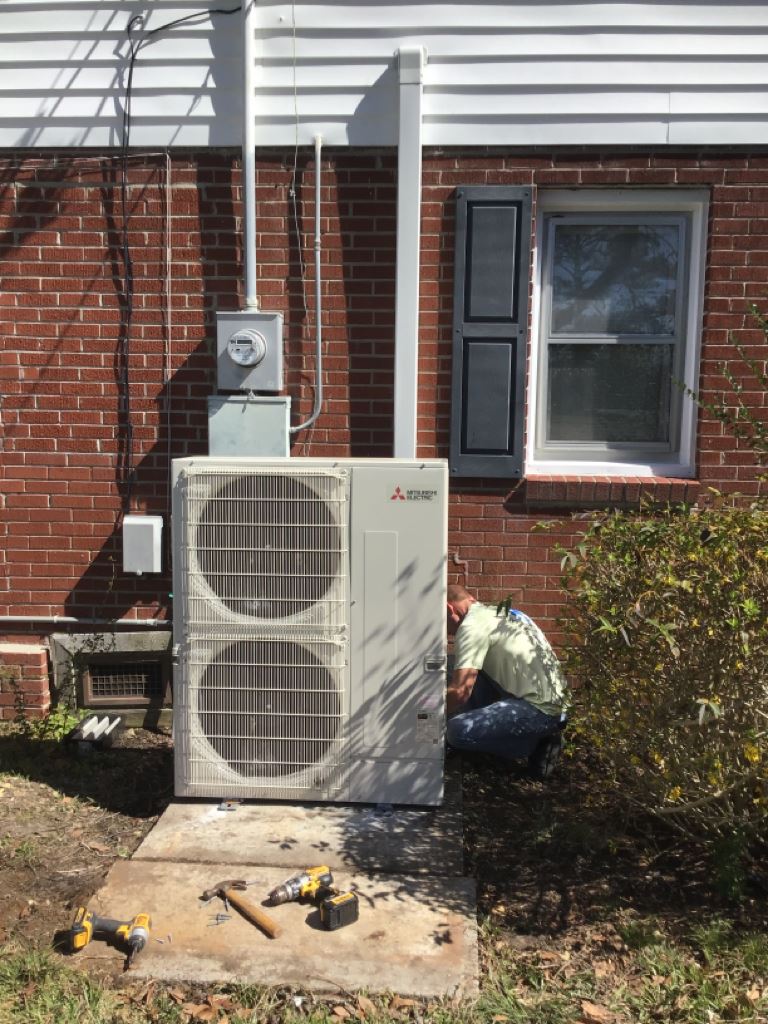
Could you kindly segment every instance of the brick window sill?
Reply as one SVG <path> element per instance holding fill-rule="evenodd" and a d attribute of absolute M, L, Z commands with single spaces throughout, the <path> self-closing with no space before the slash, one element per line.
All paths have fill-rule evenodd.
<path fill-rule="evenodd" d="M 668 477 L 594 476 L 541 475 L 533 474 L 525 477 L 524 489 L 526 505 L 531 508 L 571 508 L 575 509 L 612 508 L 637 509 L 644 500 L 659 504 L 693 502 L 700 491 L 700 483 L 695 479 Z"/>

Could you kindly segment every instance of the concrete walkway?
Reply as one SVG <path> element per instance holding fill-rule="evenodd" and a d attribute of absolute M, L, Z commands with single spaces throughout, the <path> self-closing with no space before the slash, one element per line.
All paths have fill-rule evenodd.
<path fill-rule="evenodd" d="M 312 991 L 360 990 L 429 997 L 449 995 L 476 996 L 479 987 L 474 881 L 462 876 L 461 813 L 458 780 L 449 780 L 445 805 L 438 809 L 246 803 L 227 811 L 216 803 L 184 801 L 172 803 L 130 861 L 117 862 L 89 906 L 99 914 L 124 920 L 143 910 L 152 916 L 152 938 L 131 969 L 132 975 L 169 981 L 234 982 L 285 985 Z M 267 892 L 295 872 L 318 863 L 331 867 L 337 887 L 356 891 L 360 902 L 359 921 L 333 932 L 322 929 L 317 910 L 311 903 L 264 907 Z M 271 939 L 230 907 L 228 919 L 216 921 L 225 908 L 218 898 L 206 904 L 199 900 L 201 892 L 222 879 L 243 878 L 249 883 L 246 899 L 265 910 L 283 929 L 278 939 Z M 97 941 L 83 951 L 82 957 L 113 955 L 118 962 L 122 955 Z"/>

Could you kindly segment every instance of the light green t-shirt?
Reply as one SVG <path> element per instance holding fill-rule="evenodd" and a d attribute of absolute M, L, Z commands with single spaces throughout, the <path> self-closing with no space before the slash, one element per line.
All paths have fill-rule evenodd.
<path fill-rule="evenodd" d="M 455 634 L 455 669 L 471 668 L 483 671 L 495 681 L 502 690 L 516 697 L 524 699 L 546 714 L 559 715 L 565 707 L 567 684 L 557 657 L 543 634 L 533 621 L 526 617 L 506 616 L 503 611 L 497 616 L 495 608 L 474 602 Z"/>

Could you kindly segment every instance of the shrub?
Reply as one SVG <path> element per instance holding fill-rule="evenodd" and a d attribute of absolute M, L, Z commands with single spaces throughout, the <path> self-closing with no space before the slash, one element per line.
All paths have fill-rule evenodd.
<path fill-rule="evenodd" d="M 613 512 L 596 517 L 574 550 L 562 552 L 564 579 L 570 598 L 565 626 L 570 638 L 564 653 L 566 671 L 585 688 L 573 717 L 574 729 L 601 761 L 601 782 L 618 801 L 661 817 L 689 835 L 721 845 L 748 838 L 765 826 L 768 809 L 768 594 L 768 509 L 760 504 L 743 505 L 717 495 L 709 508 L 646 509 L 640 514 Z"/>

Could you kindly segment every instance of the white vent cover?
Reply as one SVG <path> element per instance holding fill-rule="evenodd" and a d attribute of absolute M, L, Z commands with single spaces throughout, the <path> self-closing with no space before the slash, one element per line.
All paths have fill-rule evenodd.
<path fill-rule="evenodd" d="M 445 561 L 447 536 L 446 469 L 442 461 L 199 459 L 174 462 L 174 637 L 177 654 L 174 696 L 176 791 L 178 796 L 246 797 L 438 804 L 442 795 Z"/>

